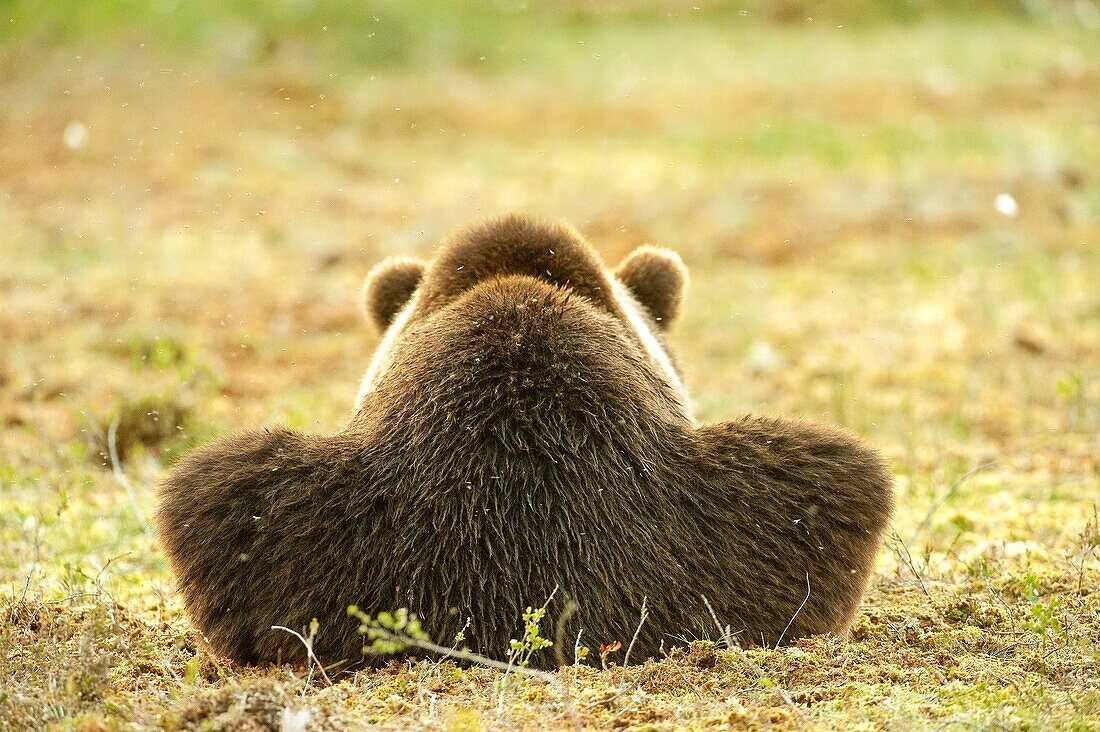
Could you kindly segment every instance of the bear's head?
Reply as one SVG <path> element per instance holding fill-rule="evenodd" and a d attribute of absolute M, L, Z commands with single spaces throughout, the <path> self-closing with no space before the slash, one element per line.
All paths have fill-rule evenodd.
<path fill-rule="evenodd" d="M 432 262 L 398 257 L 378 264 L 367 276 L 362 293 L 363 313 L 383 337 L 361 383 L 355 411 L 389 371 L 402 348 L 414 348 L 417 340 L 436 344 L 457 338 L 451 321 L 457 318 L 481 325 L 478 335 L 464 331 L 464 337 L 492 338 L 488 330 L 506 328 L 510 322 L 521 339 L 524 323 L 508 321 L 506 313 L 513 308 L 543 308 L 549 311 L 546 319 L 535 318 L 541 331 L 526 344 L 533 350 L 543 349 L 548 373 L 578 354 L 557 351 L 554 346 L 568 347 L 568 343 L 555 341 L 553 331 L 564 329 L 575 336 L 579 329 L 591 330 L 592 345 L 604 352 L 622 346 L 633 358 L 633 367 L 664 383 L 661 400 L 667 410 L 691 422 L 690 401 L 665 337 L 679 314 L 687 285 L 687 269 L 676 252 L 647 245 L 634 250 L 614 271 L 608 271 L 593 248 L 570 226 L 511 215 L 466 229 L 444 240 Z M 590 323 L 546 323 L 558 311 L 562 318 L 588 319 Z M 492 365 L 499 352 L 479 356 L 481 364 Z M 617 337 L 610 337 L 608 331 L 618 331 Z"/>

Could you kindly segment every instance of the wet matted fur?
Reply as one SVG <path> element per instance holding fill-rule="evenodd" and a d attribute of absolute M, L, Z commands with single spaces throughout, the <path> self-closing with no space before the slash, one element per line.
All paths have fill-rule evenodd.
<path fill-rule="evenodd" d="M 444 242 L 430 262 L 381 263 L 367 280 L 364 310 L 385 335 L 361 389 L 356 411 L 343 432 L 323 437 L 274 428 L 231 436 L 188 454 L 162 481 L 155 526 L 189 613 L 214 650 L 242 663 L 303 658 L 301 643 L 272 625 L 303 629 L 316 617 L 321 625 L 313 648 L 323 663 L 360 661 L 362 640 L 346 608 L 353 603 L 369 613 L 408 607 L 434 639 L 448 644 L 463 626 L 470 649 L 494 657 L 506 656 L 524 608 L 553 596 L 542 635 L 574 639 L 581 628 L 586 645 L 631 641 L 644 598 L 650 615 L 639 631 L 631 660 L 640 661 L 691 638 L 716 635 L 715 616 L 743 643 L 775 644 L 818 633 L 845 631 L 856 610 L 892 507 L 892 482 L 880 455 L 844 430 L 818 424 L 752 416 L 699 427 L 665 350 L 663 332 L 678 313 L 687 276 L 674 253 L 643 247 L 612 273 L 573 229 L 513 215 L 463 231 Z"/>

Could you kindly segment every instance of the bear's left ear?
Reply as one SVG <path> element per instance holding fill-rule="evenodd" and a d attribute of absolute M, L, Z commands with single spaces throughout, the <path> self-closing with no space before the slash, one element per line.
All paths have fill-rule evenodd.
<path fill-rule="evenodd" d="M 679 313 L 686 289 L 687 279 L 687 269 L 679 255 L 670 250 L 645 245 L 633 251 L 615 270 L 615 275 L 654 319 L 661 330 L 667 330 Z"/>
<path fill-rule="evenodd" d="M 384 332 L 413 295 L 424 273 L 425 265 L 422 261 L 413 259 L 389 259 L 378 264 L 369 272 L 363 286 L 361 302 L 366 316 L 379 332 Z"/>

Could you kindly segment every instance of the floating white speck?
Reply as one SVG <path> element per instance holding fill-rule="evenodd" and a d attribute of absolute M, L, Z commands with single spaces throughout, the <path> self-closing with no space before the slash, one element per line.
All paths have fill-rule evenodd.
<path fill-rule="evenodd" d="M 86 143 L 88 136 L 88 129 L 86 125 L 79 121 L 71 121 L 65 128 L 63 132 L 63 142 L 69 149 L 76 150 L 82 147 Z"/>
<path fill-rule="evenodd" d="M 958 92 L 959 84 L 957 76 L 947 67 L 941 65 L 929 68 L 925 75 L 925 84 L 929 90 L 938 95 L 943 97 L 952 96 Z"/>
<path fill-rule="evenodd" d="M 758 340 L 751 344 L 746 355 L 743 360 L 745 366 L 755 373 L 767 374 L 776 372 L 785 365 L 785 360 L 768 341 Z"/>
<path fill-rule="evenodd" d="M 1018 216 L 1019 207 L 1015 198 L 1010 193 L 1002 193 L 997 195 L 994 202 L 996 211 L 1002 215 L 1010 218 Z"/>
<path fill-rule="evenodd" d="M 279 732 L 305 732 L 311 719 L 311 715 L 310 711 L 305 709 L 299 710 L 295 710 L 288 708 L 282 708 L 280 716 Z"/>

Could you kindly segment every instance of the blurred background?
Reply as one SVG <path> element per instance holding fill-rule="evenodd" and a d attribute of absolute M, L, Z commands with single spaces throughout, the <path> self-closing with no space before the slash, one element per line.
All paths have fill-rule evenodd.
<path fill-rule="evenodd" d="M 697 720 L 843 728 L 1092 729 L 1098 712 L 1100 416 L 1100 7 L 1095 0 L 862 0 L 379 2 L 323 0 L 0 0 L 0 619 L 0 728 L 234 727 L 217 714 L 238 709 L 240 729 L 277 728 L 278 714 L 301 704 L 364 720 L 476 727 L 565 725 L 552 693 L 500 714 L 494 673 L 461 672 L 442 690 L 430 665 L 355 678 L 352 684 L 308 691 L 294 670 L 224 668 L 200 650 L 148 525 L 157 477 L 187 448 L 235 430 L 280 423 L 315 433 L 341 429 L 377 339 L 358 314 L 358 287 L 371 266 L 388 255 L 427 255 L 447 232 L 489 216 L 518 210 L 565 219 L 583 231 L 612 265 L 642 242 L 677 249 L 693 273 L 685 314 L 671 337 L 702 421 L 754 412 L 842 423 L 886 453 L 897 480 L 898 510 L 850 643 L 822 637 L 782 651 L 752 651 L 760 678 L 730 672 L 730 660 L 653 667 L 634 693 L 593 671 L 581 685 L 625 706 L 586 705 L 586 719 L 618 724 Z M 274 696 L 267 727 L 239 711 Z"/>
<path fill-rule="evenodd" d="M 0 3 L 0 421 L 3 432 L 3 575 L 19 582 L 34 565 L 42 583 L 64 582 L 63 562 L 139 548 L 115 568 L 166 574 L 110 471 L 106 436 L 115 425 L 121 469 L 138 484 L 137 499 L 148 514 L 155 478 L 183 449 L 234 429 L 277 423 L 316 432 L 340 429 L 376 339 L 357 314 L 357 288 L 371 265 L 390 254 L 426 255 L 448 230 L 513 209 L 563 218 L 580 228 L 612 263 L 646 241 L 678 250 L 693 273 L 686 314 L 673 336 L 703 420 L 717 420 L 752 411 L 840 422 L 882 447 L 896 468 L 902 500 L 897 529 L 906 536 L 957 477 L 982 466 L 978 485 L 922 529 L 938 549 L 1013 539 L 1052 543 L 1097 491 L 1096 433 L 1100 418 L 1100 8 L 1089 0 L 1011 0 L 1003 2 L 744 0 L 740 2 L 387 2 L 195 0 L 8 1 Z M 45 545 L 58 566 L 34 564 Z"/>

